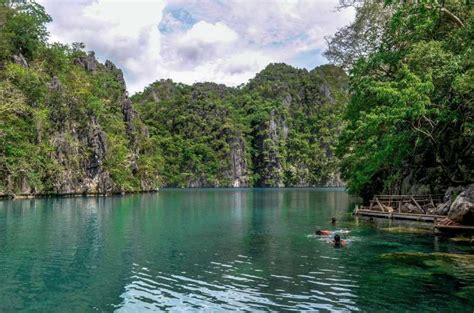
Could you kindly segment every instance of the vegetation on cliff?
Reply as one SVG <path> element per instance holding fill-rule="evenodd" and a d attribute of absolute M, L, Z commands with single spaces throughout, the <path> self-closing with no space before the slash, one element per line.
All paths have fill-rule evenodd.
<path fill-rule="evenodd" d="M 189 86 L 164 80 L 153 83 L 142 92 L 132 97 L 135 107 L 149 128 L 152 139 L 160 151 L 164 166 L 161 171 L 164 186 L 293 186 L 334 185 L 342 184 L 338 176 L 338 163 L 334 155 L 337 137 L 342 128 L 339 117 L 347 100 L 347 77 L 341 69 L 332 65 L 322 66 L 310 71 L 299 69 L 283 64 L 271 64 L 247 84 L 235 89 L 211 83 L 199 83 Z"/>
<path fill-rule="evenodd" d="M 131 107 L 121 72 L 108 60 L 105 65 L 98 63 L 92 53 L 84 53 L 82 44 L 76 44 L 71 47 L 57 43 L 51 44 L 47 43 L 48 34 L 45 25 L 51 19 L 40 5 L 33 2 L 20 2 L 0 1 L 0 128 L 0 193 L 36 193 L 115 192 L 155 188 L 156 175 L 153 164 L 153 155 L 145 155 L 142 151 L 153 150 L 142 130 L 143 126 Z"/>
<path fill-rule="evenodd" d="M 379 192 L 403 193 L 442 192 L 449 186 L 466 185 L 474 181 L 474 158 L 473 149 L 474 123 L 473 92 L 474 80 L 474 27 L 473 6 L 463 1 L 443 1 L 443 7 L 435 2 L 419 4 L 391 4 L 381 5 L 377 2 L 357 2 L 357 17 L 354 23 L 336 34 L 330 42 L 327 56 L 336 62 L 344 64 L 350 71 L 351 100 L 345 112 L 344 118 L 348 124 L 341 137 L 338 153 L 342 160 L 342 172 L 347 181 L 350 190 L 367 198 Z M 371 30 L 368 38 L 361 36 L 368 24 Z M 379 15 L 389 16 L 386 20 L 377 19 Z M 364 53 L 354 54 L 361 47 Z"/>
<path fill-rule="evenodd" d="M 92 52 L 85 52 L 83 44 L 64 45 L 59 43 L 48 43 L 46 24 L 52 20 L 42 7 L 33 1 L 0 1 L 0 194 L 75 193 L 108 193 L 154 189 L 160 186 L 305 186 L 325 184 L 340 184 L 337 159 L 333 156 L 337 138 L 342 126 L 338 118 L 347 99 L 347 77 L 339 67 L 323 66 L 311 71 L 297 69 L 284 64 L 271 64 L 246 85 L 235 89 L 211 83 L 201 83 L 188 86 L 165 80 L 154 83 L 133 98 L 134 106 L 128 97 L 122 71 L 111 62 L 99 63 Z"/>
<path fill-rule="evenodd" d="M 354 5 L 357 13 L 355 21 L 339 31 L 330 39 L 326 56 L 339 66 L 325 65 L 310 71 L 272 63 L 246 84 L 233 88 L 211 83 L 197 83 L 190 86 L 166 80 L 157 81 L 129 100 L 122 72 L 111 62 L 99 63 L 92 52 L 85 52 L 83 44 L 66 45 L 49 42 L 45 25 L 52 20 L 42 7 L 33 1 L 0 1 L 0 193 L 106 193 L 155 189 L 161 186 L 197 187 L 202 186 L 305 186 L 341 184 L 340 170 L 350 190 L 367 198 L 378 192 L 405 193 L 438 193 L 450 187 L 473 184 L 474 170 L 473 138 L 474 34 L 473 6 L 457 0 L 414 4 L 385 1 L 340 1 L 344 5 Z M 341 66 L 351 74 L 349 80 Z"/>

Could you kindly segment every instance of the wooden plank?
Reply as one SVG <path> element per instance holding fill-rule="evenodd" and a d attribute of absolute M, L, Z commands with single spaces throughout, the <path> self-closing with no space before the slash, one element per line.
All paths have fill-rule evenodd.
<path fill-rule="evenodd" d="M 375 197 L 375 200 L 382 210 L 384 213 L 385 211 L 384 206 L 382 205 L 378 199 L 378 197 Z"/>
<path fill-rule="evenodd" d="M 399 213 L 396 212 L 392 213 L 382 212 L 371 210 L 362 209 L 358 209 L 356 213 L 358 215 L 378 217 L 397 219 L 403 219 L 421 221 L 429 222 L 433 222 L 443 216 L 436 215 L 422 214 Z"/>
<path fill-rule="evenodd" d="M 454 230 L 466 231 L 470 231 L 474 232 L 474 226 L 460 225 L 435 225 L 435 228 L 439 229 Z"/>
<path fill-rule="evenodd" d="M 396 213 L 396 212 L 393 214 L 402 215 L 419 216 L 435 217 L 440 218 L 444 218 L 447 216 L 442 215 L 430 214 L 426 214 L 408 213 Z M 374 210 L 370 210 L 362 208 L 357 211 L 364 212 L 377 212 L 383 214 L 390 214 L 385 212 L 386 213 L 376 211 Z"/>
<path fill-rule="evenodd" d="M 379 194 L 374 196 L 381 197 L 413 197 L 411 196 L 420 197 L 441 197 L 445 195 L 441 194 L 436 194 L 418 195 L 391 195 Z"/>
<path fill-rule="evenodd" d="M 415 197 L 411 197 L 411 199 L 419 210 L 426 213 L 426 212 L 418 203 L 414 198 Z"/>

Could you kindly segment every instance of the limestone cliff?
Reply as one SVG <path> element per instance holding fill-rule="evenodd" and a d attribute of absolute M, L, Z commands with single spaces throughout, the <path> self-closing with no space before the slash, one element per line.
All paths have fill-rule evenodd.
<path fill-rule="evenodd" d="M 322 66 L 312 71 L 300 70 L 284 64 L 274 64 L 268 66 L 246 85 L 236 88 L 210 83 L 199 83 L 191 86 L 174 83 L 170 80 L 157 81 L 132 98 L 136 110 L 140 113 L 163 157 L 163 167 L 160 172 L 165 186 L 199 187 L 213 186 L 236 187 L 250 186 L 273 187 L 296 186 L 343 186 L 338 170 L 338 162 L 334 155 L 336 140 L 343 125 L 338 121 L 348 97 L 348 78 L 342 70 L 334 66 Z"/>
<path fill-rule="evenodd" d="M 323 185 L 328 186 L 343 186 L 338 170 L 338 162 L 334 155 L 337 138 L 343 125 L 338 122 L 343 109 L 348 99 L 348 81 L 344 71 L 334 66 L 323 66 L 310 71 L 296 69 L 284 64 L 273 64 L 258 74 L 243 90 L 253 95 L 254 98 L 267 103 L 263 108 L 268 112 L 263 119 L 257 119 L 258 123 L 253 126 L 253 144 L 255 151 L 253 162 L 257 172 L 256 186 L 298 186 L 296 187 Z M 254 101 L 246 107 L 251 112 Z"/>
<path fill-rule="evenodd" d="M 24 111 L 13 113 L 11 117 L 16 122 L 11 125 L 12 132 L 18 133 L 21 129 L 16 129 L 20 123 L 31 123 L 31 128 L 24 132 L 23 143 L 5 142 L 2 148 L 3 154 L 9 156 L 11 149 L 21 149 L 25 144 L 25 150 L 11 156 L 3 166 L 3 176 L 0 180 L 0 193 L 15 195 L 42 194 L 111 193 L 155 189 L 158 185 L 157 173 L 148 169 L 143 163 L 146 159 L 141 150 L 147 140 L 147 130 L 134 110 L 128 97 L 122 72 L 109 60 L 104 65 L 97 61 L 93 53 L 86 54 L 81 51 L 74 51 L 75 55 L 68 60 L 64 70 L 53 69 L 49 72 L 33 58 L 28 65 L 23 57 L 14 57 L 11 63 L 4 64 L 11 79 L 1 82 L 2 90 L 9 89 L 14 93 L 23 94 L 28 92 L 22 83 L 25 75 L 38 75 L 38 93 L 31 97 L 22 98 Z M 23 164 L 20 170 L 14 170 L 15 166 Z"/>

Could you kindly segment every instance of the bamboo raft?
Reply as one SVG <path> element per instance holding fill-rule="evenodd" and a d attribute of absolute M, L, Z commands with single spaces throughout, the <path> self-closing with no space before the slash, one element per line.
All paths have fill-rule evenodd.
<path fill-rule="evenodd" d="M 442 196 L 438 195 L 377 195 L 370 201 L 369 206 L 355 206 L 354 215 L 361 216 L 402 220 L 409 220 L 413 221 L 433 223 L 433 228 L 435 233 L 454 234 L 465 233 L 474 234 L 474 226 L 462 225 L 451 220 L 447 216 L 443 215 L 427 214 L 428 208 L 435 208 L 437 204 L 441 202 Z M 411 207 L 416 209 L 419 213 L 412 213 L 402 212 L 402 208 L 406 207 L 407 205 L 411 205 Z"/>
<path fill-rule="evenodd" d="M 369 206 L 356 207 L 354 214 L 361 216 L 378 217 L 382 218 L 395 219 L 410 220 L 435 223 L 436 221 L 445 217 L 441 215 L 428 214 L 427 211 L 430 208 L 435 208 L 437 203 L 441 202 L 441 195 L 377 195 L 370 201 Z M 417 210 L 419 213 L 412 213 L 402 212 L 402 208 L 408 205 Z"/>
<path fill-rule="evenodd" d="M 421 214 L 412 213 L 384 212 L 366 209 L 357 208 L 354 212 L 355 215 L 373 217 L 385 218 L 390 219 L 412 220 L 416 221 L 429 222 L 435 223 L 435 221 L 446 217 L 441 215 Z"/>

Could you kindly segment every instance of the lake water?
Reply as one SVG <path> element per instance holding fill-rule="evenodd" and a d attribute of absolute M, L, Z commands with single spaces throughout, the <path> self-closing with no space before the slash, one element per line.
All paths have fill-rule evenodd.
<path fill-rule="evenodd" d="M 197 189 L 191 190 L 163 190 L 158 193 L 109 197 L 58 198 L 0 202 L 0 312 L 20 311 L 39 312 L 80 312 L 101 311 L 140 312 L 147 310 L 206 311 L 244 310 L 249 311 L 397 311 L 436 312 L 443 311 L 474 312 L 474 252 L 472 247 L 428 234 L 399 233 L 397 228 L 385 222 L 356 220 L 351 216 L 356 200 L 343 191 L 324 189 Z M 335 248 L 326 239 L 311 235 L 317 227 L 339 231 L 348 241 L 347 247 Z M 330 217 L 338 218 L 337 226 L 332 227 Z"/>

